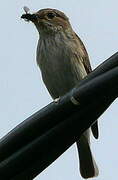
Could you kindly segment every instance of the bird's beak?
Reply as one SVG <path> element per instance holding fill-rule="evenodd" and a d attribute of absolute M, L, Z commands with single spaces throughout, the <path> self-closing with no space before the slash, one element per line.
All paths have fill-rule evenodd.
<path fill-rule="evenodd" d="M 25 13 L 27 14 L 23 14 L 21 17 L 21 18 L 26 20 L 27 21 L 31 21 L 35 23 L 37 20 L 37 15 L 35 14 Z"/>

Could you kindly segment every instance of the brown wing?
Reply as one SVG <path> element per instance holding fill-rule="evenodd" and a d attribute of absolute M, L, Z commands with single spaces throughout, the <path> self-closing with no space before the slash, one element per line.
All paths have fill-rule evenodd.
<path fill-rule="evenodd" d="M 86 70 L 87 74 L 91 72 L 92 70 L 90 63 L 88 54 L 84 45 L 80 38 L 76 35 L 78 34 L 75 34 L 79 41 L 79 43 L 83 51 L 83 63 Z"/>
<path fill-rule="evenodd" d="M 86 71 L 87 73 L 87 74 L 91 72 L 92 70 L 90 63 L 88 54 L 84 45 L 80 38 L 76 35 L 78 34 L 75 34 L 79 41 L 79 43 L 84 53 L 83 52 L 83 56 L 82 60 L 83 58 L 83 63 Z M 96 121 L 91 127 L 92 132 L 94 137 L 97 139 L 99 135 L 98 126 L 98 122 Z"/>

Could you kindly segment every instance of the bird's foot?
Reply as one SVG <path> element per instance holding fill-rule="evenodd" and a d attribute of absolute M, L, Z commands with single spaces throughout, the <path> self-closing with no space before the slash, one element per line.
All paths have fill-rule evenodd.
<path fill-rule="evenodd" d="M 60 99 L 60 97 L 59 97 L 55 99 L 54 100 L 54 101 L 56 104 L 59 103 Z"/>

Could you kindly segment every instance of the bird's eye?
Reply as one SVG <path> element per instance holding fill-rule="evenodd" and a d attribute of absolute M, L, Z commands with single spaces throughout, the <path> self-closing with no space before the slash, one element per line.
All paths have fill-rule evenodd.
<path fill-rule="evenodd" d="M 49 19 L 53 19 L 55 16 L 55 14 L 53 13 L 48 13 L 47 16 Z"/>

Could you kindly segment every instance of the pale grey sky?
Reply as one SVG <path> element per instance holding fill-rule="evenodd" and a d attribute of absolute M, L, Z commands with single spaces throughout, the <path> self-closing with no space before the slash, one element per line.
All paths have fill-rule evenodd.
<path fill-rule="evenodd" d="M 1 125 L 0 128 L 0 137 L 4 136 L 9 131 L 26 118 L 52 101 L 47 91 L 42 82 L 38 67 L 36 66 L 35 54 L 38 37 L 38 34 L 34 26 L 30 23 L 26 23 L 19 18 L 23 12 L 22 8 L 24 5 L 29 7 L 32 11 L 36 11 L 42 8 L 56 8 L 65 12 L 69 17 L 75 31 L 82 39 L 85 44 L 89 54 L 92 66 L 95 67 L 118 50 L 118 0 L 101 0 L 97 1 L 93 0 L 89 1 L 83 0 L 62 0 L 58 1 L 54 0 L 45 0 L 41 1 L 37 0 L 15 0 L 9 1 L 5 0 L 1 1 L 0 10 L 1 23 L 0 28 L 0 88 L 0 111 L 1 109 L 0 118 Z M 97 141 L 92 138 L 92 150 L 98 165 L 100 173 L 98 177 L 92 180 L 112 180 L 117 178 L 118 165 L 118 158 L 117 154 L 118 148 L 118 123 L 117 121 L 118 117 L 117 112 L 118 102 L 117 99 L 104 114 L 100 118 L 100 137 Z M 75 144 L 69 149 L 49 167 L 45 170 L 35 179 L 38 180 L 56 180 L 82 180 L 78 170 L 78 161 L 76 148 Z"/>

